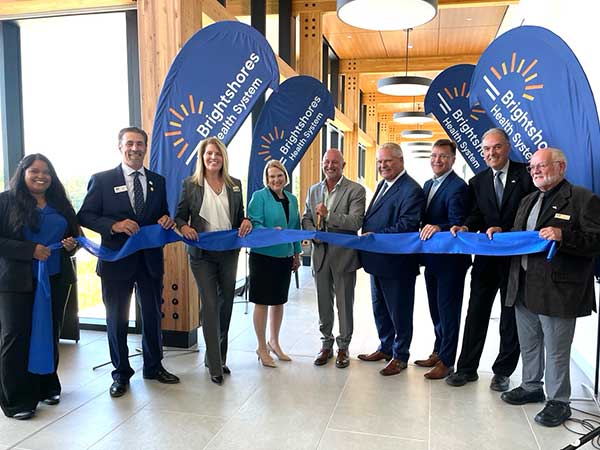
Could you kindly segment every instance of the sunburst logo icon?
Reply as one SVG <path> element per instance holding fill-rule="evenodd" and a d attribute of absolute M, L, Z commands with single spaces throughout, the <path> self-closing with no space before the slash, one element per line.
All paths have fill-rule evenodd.
<path fill-rule="evenodd" d="M 538 79 L 538 73 L 534 70 L 538 62 L 538 58 L 528 62 L 524 58 L 520 58 L 517 65 L 517 53 L 513 52 L 511 57 L 510 68 L 506 61 L 500 64 L 500 70 L 494 66 L 490 66 L 490 71 L 497 80 L 501 80 L 505 77 L 512 74 L 518 74 L 523 78 L 524 90 L 522 97 L 530 101 L 535 100 L 534 91 L 544 88 L 544 84 L 540 83 L 536 84 L 534 80 Z M 500 92 L 488 76 L 484 75 L 483 79 L 488 86 L 486 93 L 495 101 Z"/>
<path fill-rule="evenodd" d="M 187 105 L 183 102 L 176 107 L 169 107 L 169 129 L 164 132 L 164 136 L 171 139 L 173 148 L 177 153 L 177 159 L 183 158 L 191 143 L 186 140 L 184 131 L 188 126 L 194 129 L 197 125 L 197 120 L 192 120 L 199 117 L 202 112 L 204 102 L 200 101 L 196 103 L 192 94 L 188 94 Z M 185 164 L 188 166 L 195 156 L 195 152 L 193 152 L 185 159 Z"/>
<path fill-rule="evenodd" d="M 260 137 L 262 141 L 260 148 L 257 154 L 262 157 L 264 161 L 268 161 L 273 158 L 271 151 L 272 144 L 276 141 L 283 139 L 285 134 L 284 130 L 279 131 L 275 125 L 273 131 L 268 133 L 267 135 L 261 135 Z M 282 161 L 286 158 L 282 157 L 281 156 L 280 160 Z"/>
<path fill-rule="evenodd" d="M 459 88 L 458 86 L 450 87 L 444 87 L 441 92 L 436 93 L 440 101 L 439 106 L 445 114 L 449 114 L 451 110 L 447 100 L 454 100 L 458 98 L 462 98 L 466 101 L 469 97 L 470 93 L 466 81 L 464 81 Z M 479 103 L 477 103 L 471 110 L 470 117 L 475 120 L 479 120 L 480 116 L 485 114 L 484 110 L 478 107 Z"/>

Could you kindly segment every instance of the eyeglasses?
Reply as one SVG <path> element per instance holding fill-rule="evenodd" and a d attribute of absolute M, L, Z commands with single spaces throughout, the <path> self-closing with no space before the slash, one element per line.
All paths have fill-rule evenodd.
<path fill-rule="evenodd" d="M 530 173 L 533 172 L 537 171 L 538 169 L 543 170 L 545 169 L 552 164 L 561 162 L 559 161 L 551 161 L 549 162 L 541 163 L 533 165 L 528 165 L 527 169 Z"/>

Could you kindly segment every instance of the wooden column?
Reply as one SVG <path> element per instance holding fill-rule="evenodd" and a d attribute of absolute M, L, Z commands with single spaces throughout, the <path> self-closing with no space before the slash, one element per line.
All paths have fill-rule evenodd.
<path fill-rule="evenodd" d="M 365 186 L 374 191 L 377 183 L 375 174 L 376 166 L 375 162 L 377 143 L 377 135 L 378 121 L 376 97 L 375 93 L 368 93 L 365 97 L 366 111 L 366 132 L 374 141 L 376 145 L 367 146 L 365 158 Z"/>
<path fill-rule="evenodd" d="M 308 8 L 310 10 L 299 12 L 300 41 L 300 51 L 297 70 L 300 74 L 312 76 L 320 80 L 322 75 L 322 14 L 320 10 Z M 320 180 L 321 142 L 321 133 L 319 133 L 304 155 L 300 163 L 300 194 L 299 203 L 303 205 L 309 187 Z"/>
<path fill-rule="evenodd" d="M 352 180 L 356 180 L 358 175 L 358 126 L 360 109 L 359 82 L 359 74 L 356 68 L 356 60 L 349 60 L 344 62 L 345 73 L 344 100 L 344 113 L 353 123 L 353 130 L 344 134 L 344 157 L 346 164 L 345 175 Z"/>
<path fill-rule="evenodd" d="M 182 46 L 202 25 L 202 0 L 138 0 L 138 21 L 142 110 L 142 126 L 151 136 L 153 122 L 158 98 L 165 78 L 172 61 Z M 162 325 L 165 345 L 181 347 L 188 347 L 196 343 L 199 322 L 197 289 L 189 267 L 184 245 L 180 243 L 165 246 L 165 271 L 162 309 L 163 313 Z M 149 149 L 152 151 L 152 142 Z"/>

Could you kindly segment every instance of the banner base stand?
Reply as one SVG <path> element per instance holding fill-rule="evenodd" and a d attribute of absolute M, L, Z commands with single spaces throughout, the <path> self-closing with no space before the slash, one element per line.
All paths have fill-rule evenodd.
<path fill-rule="evenodd" d="M 186 331 L 162 330 L 163 346 L 181 348 L 189 348 L 197 344 L 197 327 L 192 330 Z"/>

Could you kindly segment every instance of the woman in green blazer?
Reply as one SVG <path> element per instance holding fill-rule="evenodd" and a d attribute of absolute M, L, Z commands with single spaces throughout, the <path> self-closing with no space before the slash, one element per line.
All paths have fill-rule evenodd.
<path fill-rule="evenodd" d="M 284 305 L 287 301 L 288 292 L 292 271 L 296 271 L 300 265 L 300 256 L 301 248 L 300 242 L 281 244 L 252 249 L 250 253 L 250 279 L 249 300 L 255 304 L 253 320 L 258 343 L 257 357 L 265 367 L 277 367 L 270 354 L 271 350 L 281 361 L 291 361 L 290 357 L 282 351 L 279 341 L 279 333 L 283 317 Z M 248 207 L 248 213 L 254 228 L 300 229 L 300 222 L 297 198 L 283 189 L 289 182 L 289 177 L 282 163 L 276 160 L 270 160 L 264 168 L 264 188 L 254 193 Z M 269 320 L 270 338 L 266 340 L 266 332 L 267 316 Z"/>

